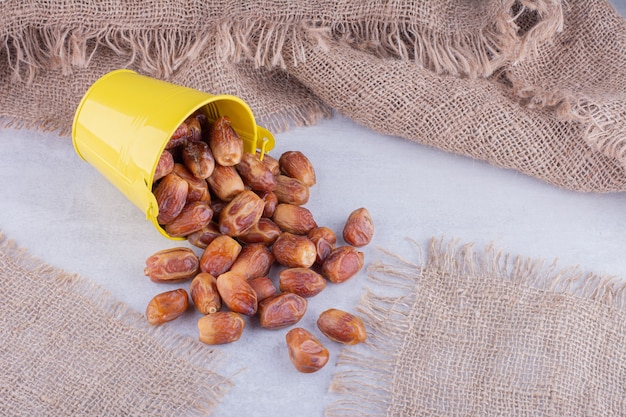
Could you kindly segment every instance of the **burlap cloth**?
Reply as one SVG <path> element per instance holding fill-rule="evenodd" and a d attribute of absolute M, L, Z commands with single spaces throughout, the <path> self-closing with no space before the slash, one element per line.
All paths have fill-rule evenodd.
<path fill-rule="evenodd" d="M 0 234 L 0 364 L 0 414 L 4 416 L 173 416 L 207 416 L 231 386 L 230 382 L 214 371 L 221 354 L 194 340 L 176 335 L 168 329 L 149 325 L 141 314 L 114 299 L 105 290 L 88 280 L 47 265 L 36 259 Z"/>
<path fill-rule="evenodd" d="M 313 123 L 336 112 L 372 129 L 518 171 L 563 188 L 580 191 L 609 192 L 626 190 L 626 23 L 605 0 L 452 0 L 363 2 L 331 0 L 173 1 L 158 0 L 28 1 L 0 1 L 0 119 L 4 125 L 42 129 L 68 135 L 78 102 L 93 81 L 113 69 L 126 68 L 212 93 L 233 93 L 249 103 L 259 123 L 275 132 Z M 576 279 L 539 273 L 533 263 L 505 263 L 494 254 L 476 259 L 468 251 L 444 250 L 434 246 L 425 265 L 388 265 L 377 271 L 408 294 L 386 300 L 371 295 L 364 303 L 376 350 L 371 354 L 349 350 L 343 358 L 349 365 L 356 359 L 363 368 L 339 374 L 333 386 L 348 390 L 350 396 L 328 410 L 332 415 L 626 415 L 626 339 L 623 288 L 590 276 L 580 287 L 569 287 Z M 5 241 L 0 248 L 1 409 L 16 415 L 178 415 L 207 413 L 222 394 L 223 378 L 212 372 L 211 351 L 149 328 L 133 313 L 84 280 L 38 264 Z M 117 366 L 126 363 L 149 373 L 128 373 Z"/>
<path fill-rule="evenodd" d="M 626 416 L 626 282 L 615 277 L 603 277 L 584 272 L 579 268 L 559 268 L 556 264 L 505 255 L 493 247 L 478 252 L 469 244 L 432 240 L 426 259 L 410 262 L 390 255 L 370 268 L 372 278 L 386 286 L 393 285 L 399 294 L 383 297 L 370 290 L 363 298 L 359 312 L 366 318 L 369 341 L 367 346 L 358 345 L 344 352 L 338 363 L 342 371 L 337 373 L 332 387 L 341 397 L 327 412 L 327 416 L 511 416 Z"/>
<path fill-rule="evenodd" d="M 6 124 L 56 130 L 68 135 L 76 106 L 89 85 L 105 72 L 122 67 L 213 93 L 232 93 L 248 101 L 260 123 L 276 133 L 293 125 L 311 124 L 334 110 L 376 131 L 398 136 L 522 172 L 561 187 L 584 191 L 623 191 L 626 187 L 626 22 L 606 0 L 450 0 L 369 2 L 328 0 L 286 1 L 169 1 L 163 0 L 33 1 L 9 0 L 0 2 L 0 115 Z"/>

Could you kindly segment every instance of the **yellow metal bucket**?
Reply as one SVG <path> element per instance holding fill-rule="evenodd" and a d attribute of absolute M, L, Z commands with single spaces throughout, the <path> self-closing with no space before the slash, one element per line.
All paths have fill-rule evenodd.
<path fill-rule="evenodd" d="M 165 231 L 157 222 L 158 206 L 152 191 L 154 172 L 160 156 L 173 133 L 184 120 L 197 110 L 204 112 L 211 123 L 221 116 L 229 116 L 232 126 L 244 141 L 245 151 L 266 153 L 274 147 L 274 138 L 270 132 L 256 124 L 252 111 L 244 101 L 233 95 L 213 95 L 141 75 L 129 70 L 116 70 L 101 77 L 87 91 L 75 112 L 72 129 L 73 146 L 79 156 L 93 166 L 141 210 L 163 236 L 172 239 Z"/>

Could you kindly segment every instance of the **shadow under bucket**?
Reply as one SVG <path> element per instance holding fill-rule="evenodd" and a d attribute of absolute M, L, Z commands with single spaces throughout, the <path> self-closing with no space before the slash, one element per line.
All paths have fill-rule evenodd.
<path fill-rule="evenodd" d="M 142 211 L 162 235 L 170 239 L 183 240 L 169 236 L 157 222 L 158 204 L 152 192 L 154 173 L 161 154 L 170 138 L 181 123 L 196 111 L 205 113 L 210 123 L 222 116 L 228 116 L 234 129 L 244 141 L 244 151 L 252 153 L 260 151 L 262 155 L 274 147 L 274 137 L 270 132 L 256 124 L 252 111 L 244 101 L 233 95 L 214 95 L 141 75 L 131 70 L 115 70 L 101 77 L 88 89 L 75 112 L 72 129 L 72 138 L 74 149 L 79 156 L 93 166 Z"/>

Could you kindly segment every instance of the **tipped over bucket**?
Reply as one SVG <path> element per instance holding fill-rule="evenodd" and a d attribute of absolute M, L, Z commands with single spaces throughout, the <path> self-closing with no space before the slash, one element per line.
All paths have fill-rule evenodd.
<path fill-rule="evenodd" d="M 244 151 L 252 153 L 259 151 L 263 154 L 274 147 L 274 138 L 270 132 L 256 124 L 252 111 L 244 101 L 233 95 L 214 95 L 141 75 L 131 70 L 116 70 L 101 77 L 88 89 L 75 112 L 72 129 L 73 146 L 78 155 L 94 167 L 142 211 L 162 235 L 171 239 L 184 239 L 170 237 L 157 221 L 158 205 L 152 189 L 155 170 L 161 154 L 170 138 L 180 124 L 196 111 L 203 112 L 210 123 L 222 116 L 229 116 L 233 128 L 244 141 Z"/>

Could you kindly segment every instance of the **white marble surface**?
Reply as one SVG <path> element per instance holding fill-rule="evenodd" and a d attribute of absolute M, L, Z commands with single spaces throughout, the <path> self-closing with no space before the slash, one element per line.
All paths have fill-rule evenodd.
<path fill-rule="evenodd" d="M 550 261 L 558 256 L 560 265 L 567 266 L 579 264 L 587 271 L 626 277 L 626 259 L 623 254 L 626 241 L 626 194 L 580 194 L 559 189 L 522 175 L 402 140 L 373 133 L 339 116 L 313 127 L 299 128 L 277 136 L 276 156 L 285 150 L 300 150 L 307 154 L 317 168 L 318 184 L 313 187 L 308 206 L 320 224 L 339 230 L 350 210 L 363 206 L 369 209 L 376 223 L 375 239 L 365 250 L 367 263 L 380 258 L 377 246 L 416 260 L 415 252 L 407 237 L 425 246 L 431 236 L 457 238 L 463 242 L 475 242 L 478 249 L 492 242 L 505 251 Z M 69 140 L 42 133 L 0 129 L 0 161 L 4 174 L 0 186 L 0 230 L 44 261 L 98 282 L 118 298 L 142 313 L 151 296 L 171 286 L 154 284 L 143 275 L 144 260 L 155 251 L 181 244 L 164 239 L 134 206 L 89 165 L 77 157 Z M 326 403 L 333 398 L 326 392 L 334 370 L 333 362 L 340 349 L 336 344 L 328 343 L 332 356 L 331 363 L 318 373 L 307 375 L 296 373 L 289 361 L 284 343 L 284 331 L 266 331 L 251 323 L 239 342 L 218 348 L 228 356 L 223 371 L 233 375 L 234 386 L 216 411 L 215 416 L 248 415 L 253 410 L 260 415 L 286 416 L 293 415 L 321 416 Z M 326 308 L 335 307 L 352 310 L 368 284 L 365 272 L 342 285 L 332 285 L 310 301 L 308 312 L 300 324 L 314 331 L 317 315 Z M 176 331 L 197 338 L 196 314 L 191 313 L 167 325 Z"/>
<path fill-rule="evenodd" d="M 369 209 L 377 225 L 373 243 L 364 249 L 367 264 L 379 258 L 377 246 L 416 260 L 415 252 L 407 237 L 425 246 L 431 237 L 457 238 L 462 242 L 475 242 L 478 249 L 492 242 L 506 252 L 552 261 L 556 257 L 562 266 L 579 265 L 586 271 L 626 278 L 626 194 L 582 194 L 555 188 L 530 177 L 399 139 L 374 133 L 337 115 L 314 126 L 299 128 L 277 135 L 277 147 L 270 153 L 275 156 L 286 150 L 302 150 L 317 168 L 318 182 L 312 189 L 308 206 L 319 224 L 340 230 L 349 212 L 361 205 Z M 27 130 L 1 129 L 0 134 L 0 164 L 3 174 L 0 184 L 0 231 L 43 261 L 98 282 L 116 297 L 142 313 L 147 303 L 156 293 L 178 285 L 153 284 L 143 273 L 145 259 L 155 251 L 181 244 L 163 238 L 136 208 L 88 164 L 78 158 L 69 139 Z M 256 415 L 291 416 L 322 416 L 327 403 L 335 398 L 326 391 L 335 370 L 334 362 L 340 350 L 337 344 L 327 343 L 331 353 L 330 364 L 316 374 L 297 373 L 289 361 L 284 342 L 285 330 L 271 331 L 260 329 L 253 321 L 239 342 L 217 348 L 228 358 L 221 369 L 233 378 L 234 386 L 215 411 L 214 416 Z M 314 331 L 317 315 L 326 308 L 335 307 L 352 310 L 366 287 L 371 285 L 363 273 L 342 285 L 331 285 L 321 294 L 310 300 L 308 313 L 299 324 Z M 196 313 L 190 313 L 167 325 L 176 331 L 197 338 Z M 626 9 L 625 2 L 619 2 L 621 10 Z"/>

